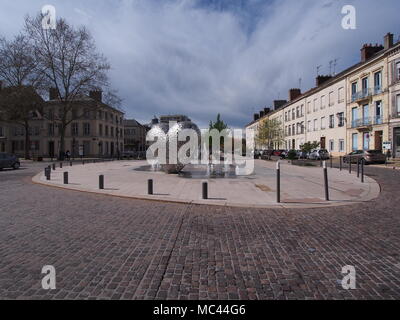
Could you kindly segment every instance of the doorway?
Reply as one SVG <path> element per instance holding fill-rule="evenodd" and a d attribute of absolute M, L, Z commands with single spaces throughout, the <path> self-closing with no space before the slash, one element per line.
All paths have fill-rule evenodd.
<path fill-rule="evenodd" d="M 394 132 L 394 154 L 396 158 L 400 158 L 400 128 L 396 128 Z"/>
<path fill-rule="evenodd" d="M 326 139 L 325 137 L 321 137 L 320 144 L 320 148 L 322 149 L 326 149 Z"/>
<path fill-rule="evenodd" d="M 49 152 L 49 156 L 50 158 L 54 158 L 55 146 L 54 141 L 49 141 L 48 148 Z"/>
<path fill-rule="evenodd" d="M 382 150 L 383 142 L 383 131 L 376 131 L 375 134 L 375 150 Z"/>

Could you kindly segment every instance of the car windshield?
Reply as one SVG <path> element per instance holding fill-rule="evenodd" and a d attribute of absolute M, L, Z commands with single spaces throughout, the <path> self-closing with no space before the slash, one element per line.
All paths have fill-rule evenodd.
<path fill-rule="evenodd" d="M 366 153 L 373 154 L 381 154 L 383 153 L 379 150 L 369 150 L 365 152 L 368 152 Z"/>

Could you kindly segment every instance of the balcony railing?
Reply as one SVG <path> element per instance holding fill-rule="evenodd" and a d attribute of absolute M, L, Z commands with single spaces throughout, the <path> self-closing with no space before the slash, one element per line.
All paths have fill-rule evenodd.
<path fill-rule="evenodd" d="M 374 89 L 374 95 L 377 95 L 382 93 L 383 91 L 381 86 L 375 86 Z"/>
<path fill-rule="evenodd" d="M 367 88 L 353 94 L 352 95 L 352 102 L 353 102 L 364 99 L 372 95 L 372 93 L 370 89 Z"/>
<path fill-rule="evenodd" d="M 383 117 L 381 116 L 376 116 L 374 117 L 368 117 L 360 119 L 353 120 L 351 124 L 351 128 L 357 128 L 369 126 L 374 125 L 378 125 L 383 124 Z"/>
<path fill-rule="evenodd" d="M 367 126 L 372 125 L 372 119 L 369 117 L 366 118 L 358 119 L 352 121 L 352 128 L 356 128 L 363 127 Z"/>

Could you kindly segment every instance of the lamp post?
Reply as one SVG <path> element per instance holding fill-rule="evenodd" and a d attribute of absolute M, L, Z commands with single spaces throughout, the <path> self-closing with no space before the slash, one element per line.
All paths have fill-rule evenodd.
<path fill-rule="evenodd" d="M 120 160 L 120 156 L 119 143 L 119 126 L 118 128 L 119 121 L 117 117 L 116 121 L 116 125 L 117 125 L 116 129 L 117 143 L 117 160 Z"/>

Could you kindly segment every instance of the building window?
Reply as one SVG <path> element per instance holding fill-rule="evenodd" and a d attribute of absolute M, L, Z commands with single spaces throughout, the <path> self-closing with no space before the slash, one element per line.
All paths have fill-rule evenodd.
<path fill-rule="evenodd" d="M 55 130 L 55 125 L 53 123 L 49 123 L 48 126 L 48 135 L 50 136 L 54 136 Z"/>
<path fill-rule="evenodd" d="M 376 72 L 374 75 L 374 93 L 377 94 L 381 93 L 382 85 L 382 79 L 381 72 Z"/>
<path fill-rule="evenodd" d="M 344 152 L 344 145 L 345 143 L 343 139 L 340 139 L 339 142 L 339 152 Z"/>
<path fill-rule="evenodd" d="M 314 99 L 313 106 L 313 111 L 316 112 L 317 110 L 317 99 Z"/>
<path fill-rule="evenodd" d="M 376 101 L 375 106 L 375 124 L 382 124 L 383 120 L 383 114 L 382 101 Z"/>
<path fill-rule="evenodd" d="M 291 126 L 288 126 L 288 135 L 291 136 Z"/>
<path fill-rule="evenodd" d="M 321 104 L 320 108 L 323 109 L 326 107 L 325 102 L 325 96 L 322 96 L 321 99 Z"/>
<path fill-rule="evenodd" d="M 332 152 L 334 151 L 334 140 L 329 140 L 329 151 Z"/>
<path fill-rule="evenodd" d="M 399 81 L 400 81 L 400 62 L 397 62 L 396 67 L 396 80 Z"/>
<path fill-rule="evenodd" d="M 299 118 L 300 116 L 300 107 L 297 107 L 296 110 L 296 118 Z"/>
<path fill-rule="evenodd" d="M 293 124 L 292 127 L 292 135 L 295 135 L 296 133 L 295 128 L 295 124 Z"/>
<path fill-rule="evenodd" d="M 101 124 L 99 124 L 99 136 L 102 136 L 103 134 L 103 125 Z"/>
<path fill-rule="evenodd" d="M 307 131 L 310 132 L 312 131 L 311 123 L 310 119 L 307 123 Z"/>
<path fill-rule="evenodd" d="M 339 127 L 343 127 L 345 123 L 344 112 L 340 112 L 342 113 L 338 113 L 338 125 Z"/>
<path fill-rule="evenodd" d="M 310 114 L 312 109 L 311 108 L 311 102 L 308 102 L 307 109 L 307 113 Z"/>
<path fill-rule="evenodd" d="M 4 137 L 4 131 L 3 127 L 0 127 L 0 137 Z"/>
<path fill-rule="evenodd" d="M 363 97 L 369 96 L 368 95 L 369 83 L 369 79 L 370 78 L 366 77 L 362 79 L 362 93 Z"/>
<path fill-rule="evenodd" d="M 338 89 L 338 103 L 340 103 L 344 102 L 344 88 L 342 87 Z"/>
<path fill-rule="evenodd" d="M 304 105 L 301 105 L 300 110 L 300 116 L 303 117 L 304 115 Z"/>
<path fill-rule="evenodd" d="M 356 99 L 357 95 L 357 90 L 358 90 L 357 86 L 357 82 L 353 82 L 351 85 L 351 87 L 352 101 L 354 101 Z"/>
<path fill-rule="evenodd" d="M 111 137 L 114 137 L 114 127 L 111 127 L 110 131 L 111 135 L 110 133 Z"/>
<path fill-rule="evenodd" d="M 295 118 L 295 110 L 293 107 L 292 112 L 292 120 L 296 119 Z"/>
<path fill-rule="evenodd" d="M 285 121 L 288 121 L 287 112 L 285 112 Z"/>
<path fill-rule="evenodd" d="M 109 134 L 109 127 L 107 126 L 105 126 L 105 136 L 108 136 Z"/>
<path fill-rule="evenodd" d="M 352 108 L 352 126 L 354 129 L 357 125 L 358 119 L 358 109 L 359 108 L 356 107 Z"/>
<path fill-rule="evenodd" d="M 314 119 L 314 123 L 313 130 L 316 131 L 318 130 L 318 126 L 317 119 Z"/>
<path fill-rule="evenodd" d="M 329 95 L 329 106 L 333 106 L 334 104 L 334 92 L 330 92 Z"/>
<path fill-rule="evenodd" d="M 352 135 L 352 150 L 354 151 L 358 150 L 358 135 L 359 134 L 355 133 L 353 134 Z"/>
<path fill-rule="evenodd" d="M 325 121 L 325 117 L 322 117 L 321 120 L 321 130 L 325 130 L 326 126 Z"/>
<path fill-rule="evenodd" d="M 330 115 L 329 118 L 329 128 L 334 128 L 334 115 Z"/>
<path fill-rule="evenodd" d="M 396 105 L 397 107 L 396 112 L 396 116 L 399 117 L 400 117 L 400 94 L 396 96 Z"/>
<path fill-rule="evenodd" d="M 78 136 L 79 132 L 79 128 L 77 123 L 72 123 L 71 126 L 71 135 L 74 136 Z"/>
<path fill-rule="evenodd" d="M 85 136 L 89 136 L 90 134 L 90 123 L 85 123 L 83 124 L 84 134 Z"/>

